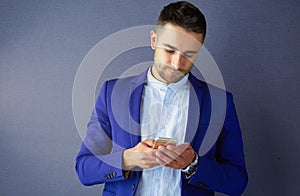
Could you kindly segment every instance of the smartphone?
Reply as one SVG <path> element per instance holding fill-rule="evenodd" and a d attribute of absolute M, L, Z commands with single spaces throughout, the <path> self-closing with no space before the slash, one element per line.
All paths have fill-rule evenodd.
<path fill-rule="evenodd" d="M 156 139 L 155 137 L 154 146 L 153 144 L 152 148 L 156 149 L 160 146 L 167 146 L 168 144 L 172 144 L 176 145 L 177 142 L 175 138 L 169 138 L 161 137 L 157 137 Z"/>

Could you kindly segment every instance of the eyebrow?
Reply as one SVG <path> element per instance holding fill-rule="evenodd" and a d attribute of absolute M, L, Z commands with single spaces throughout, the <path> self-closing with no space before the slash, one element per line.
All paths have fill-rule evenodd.
<path fill-rule="evenodd" d="M 179 50 L 175 47 L 165 43 L 163 43 L 163 45 L 173 50 L 174 50 L 178 51 Z M 191 53 L 195 54 L 199 52 L 196 51 L 184 51 L 186 52 L 182 52 L 186 54 L 187 53 Z"/>

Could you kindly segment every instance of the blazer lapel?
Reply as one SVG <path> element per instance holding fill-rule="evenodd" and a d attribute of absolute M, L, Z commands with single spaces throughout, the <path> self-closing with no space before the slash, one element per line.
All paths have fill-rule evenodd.
<path fill-rule="evenodd" d="M 191 85 L 190 86 L 189 108 L 188 111 L 188 118 L 186 130 L 185 141 L 191 143 L 195 136 L 197 132 L 199 126 L 200 116 L 200 111 L 202 103 L 203 92 L 201 89 L 201 84 L 190 72 L 189 80 Z"/>
<path fill-rule="evenodd" d="M 197 150 L 199 155 L 202 156 L 206 154 L 215 144 L 221 131 L 224 122 L 226 111 L 226 91 L 218 88 L 212 87 L 209 88 L 207 84 L 198 80 L 191 74 L 189 78 L 192 87 L 190 93 L 189 112 L 187 128 L 186 135 L 186 141 L 190 142 L 194 149 Z"/>
<path fill-rule="evenodd" d="M 140 117 L 140 113 L 142 97 L 144 88 L 144 83 L 145 85 L 147 71 L 141 74 L 135 78 L 132 82 L 130 87 L 129 108 L 129 112 L 130 133 L 131 145 L 134 146 L 141 141 L 141 134 Z"/>

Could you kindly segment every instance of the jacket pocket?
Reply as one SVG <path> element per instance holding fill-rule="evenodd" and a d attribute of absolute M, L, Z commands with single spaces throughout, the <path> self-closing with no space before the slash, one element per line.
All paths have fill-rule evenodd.
<path fill-rule="evenodd" d="M 103 190 L 103 194 L 101 195 L 106 196 L 115 196 L 116 194 L 116 188 L 114 183 L 106 183 Z"/>

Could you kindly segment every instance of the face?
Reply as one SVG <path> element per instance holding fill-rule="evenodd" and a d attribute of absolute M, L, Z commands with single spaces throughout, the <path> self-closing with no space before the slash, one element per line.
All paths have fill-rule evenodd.
<path fill-rule="evenodd" d="M 151 70 L 154 77 L 160 81 L 168 84 L 177 82 L 182 79 L 185 75 L 191 71 L 193 64 L 197 57 L 197 55 L 203 43 L 203 34 L 191 32 L 188 32 L 181 27 L 170 24 L 166 24 L 165 26 L 159 27 L 157 32 L 151 31 L 151 46 L 154 51 L 154 63 Z"/>

